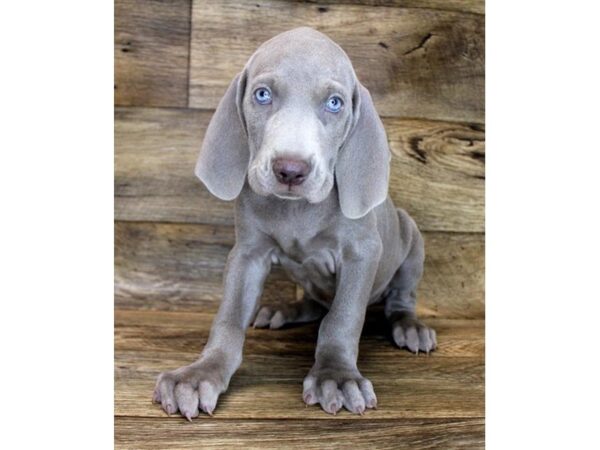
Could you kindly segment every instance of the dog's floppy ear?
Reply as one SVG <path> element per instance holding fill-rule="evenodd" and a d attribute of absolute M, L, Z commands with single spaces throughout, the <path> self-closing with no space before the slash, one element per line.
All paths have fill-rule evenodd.
<path fill-rule="evenodd" d="M 245 88 L 246 78 L 245 71 L 235 77 L 220 102 L 211 120 L 206 132 L 198 160 L 195 167 L 195 174 L 206 186 L 212 194 L 223 200 L 231 200 L 237 197 L 243 188 L 249 163 L 249 150 L 246 131 L 241 106 Z"/>
<path fill-rule="evenodd" d="M 384 201 L 387 197 L 391 154 L 389 150 L 386 133 L 382 123 L 376 111 L 369 92 L 357 81 L 353 98 L 354 120 L 353 128 L 341 149 L 336 164 L 335 175 L 338 188 L 341 210 L 346 217 L 356 219 L 364 216 L 373 208 Z"/>

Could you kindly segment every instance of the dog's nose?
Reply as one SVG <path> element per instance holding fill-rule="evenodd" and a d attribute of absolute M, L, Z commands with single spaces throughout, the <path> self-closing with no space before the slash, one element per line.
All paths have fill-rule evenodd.
<path fill-rule="evenodd" d="M 280 183 L 290 185 L 298 185 L 304 182 L 310 170 L 309 166 L 305 161 L 279 158 L 273 161 L 272 168 L 277 179 Z"/>

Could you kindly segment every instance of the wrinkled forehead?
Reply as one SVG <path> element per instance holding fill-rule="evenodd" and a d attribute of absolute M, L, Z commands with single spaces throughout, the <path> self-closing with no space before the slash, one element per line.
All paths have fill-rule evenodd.
<path fill-rule="evenodd" d="M 249 61 L 247 68 L 249 78 L 253 79 L 267 73 L 273 76 L 292 82 L 314 82 L 332 80 L 345 86 L 350 90 L 354 86 L 355 77 L 351 62 L 343 50 L 328 37 L 314 30 L 302 28 L 290 31 L 279 35 L 261 45 Z"/>

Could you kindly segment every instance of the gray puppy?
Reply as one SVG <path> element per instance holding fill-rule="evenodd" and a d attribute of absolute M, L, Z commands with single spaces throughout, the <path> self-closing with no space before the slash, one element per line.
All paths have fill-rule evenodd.
<path fill-rule="evenodd" d="M 424 251 L 423 240 L 414 221 L 402 210 L 396 209 L 387 194 L 390 156 L 386 134 L 368 91 L 359 82 L 345 52 L 326 36 L 310 28 L 297 28 L 277 36 L 261 45 L 229 86 L 208 127 L 195 172 L 212 194 L 224 200 L 236 199 L 235 218 L 236 244 L 230 252 L 225 270 L 223 298 L 206 345 L 198 360 L 187 366 L 159 375 L 153 398 L 168 414 L 179 412 L 190 420 L 202 411 L 212 415 L 219 395 L 227 389 L 230 379 L 240 365 L 246 330 L 253 320 L 256 327 L 275 327 L 321 319 L 314 364 L 303 383 L 303 400 L 309 405 L 319 403 L 324 411 L 334 414 L 343 407 L 359 415 L 378 404 L 372 385 L 357 369 L 359 341 L 368 305 L 383 300 L 395 343 L 412 351 L 430 352 L 436 348 L 436 333 L 417 319 L 415 312 L 416 290 L 423 271 Z M 304 288 L 304 300 L 276 311 L 266 307 L 259 310 L 259 299 L 272 264 L 280 264 L 294 281 Z"/>

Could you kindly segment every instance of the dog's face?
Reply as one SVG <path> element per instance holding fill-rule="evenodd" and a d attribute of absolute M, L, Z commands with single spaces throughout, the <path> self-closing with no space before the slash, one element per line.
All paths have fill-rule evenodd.
<path fill-rule="evenodd" d="M 241 118 L 245 122 L 248 138 L 250 155 L 248 178 L 251 188 L 260 195 L 272 195 L 288 199 L 305 199 L 314 204 L 325 199 L 334 185 L 334 170 L 338 152 L 351 129 L 357 103 L 357 82 L 350 62 L 341 48 L 317 32 L 300 40 L 293 33 L 285 36 L 286 42 L 282 44 L 281 39 L 265 43 L 250 60 L 245 70 L 244 90 L 240 100 Z"/>
<path fill-rule="evenodd" d="M 213 194 L 224 200 L 232 200 L 239 195 L 247 179 L 252 190 L 261 195 L 294 200 L 304 199 L 311 203 L 322 202 L 336 185 L 342 213 L 352 219 L 361 217 L 386 198 L 389 175 L 389 151 L 385 131 L 368 92 L 358 81 L 349 59 L 342 49 L 325 35 L 309 28 L 299 28 L 281 34 L 261 45 L 230 85 L 213 116 L 206 133 L 195 172 Z"/>

